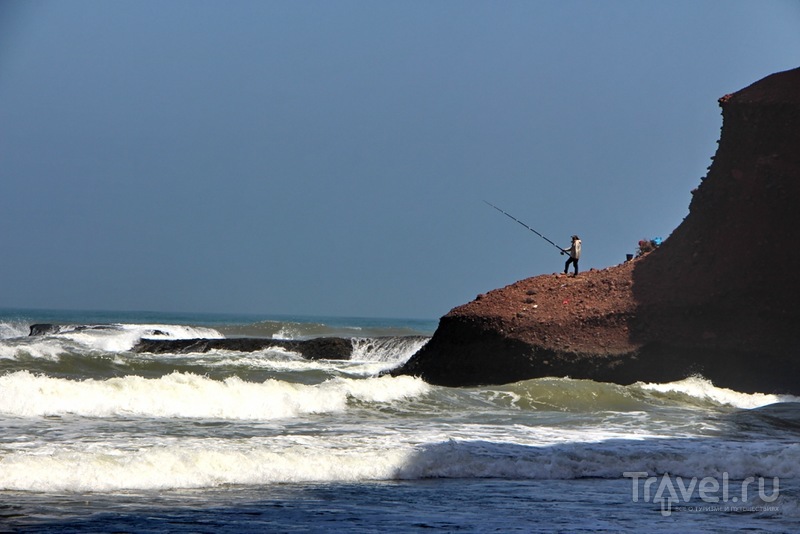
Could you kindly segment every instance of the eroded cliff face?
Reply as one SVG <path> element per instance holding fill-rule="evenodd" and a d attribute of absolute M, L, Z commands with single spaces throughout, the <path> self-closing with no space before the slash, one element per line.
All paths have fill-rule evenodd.
<path fill-rule="evenodd" d="M 718 385 L 748 391 L 800 393 L 800 335 L 795 332 L 800 319 L 796 273 L 800 253 L 792 235 L 800 223 L 800 68 L 772 75 L 736 93 L 720 99 L 724 124 L 717 154 L 706 178 L 694 192 L 688 216 L 659 249 L 643 258 L 604 270 L 581 273 L 577 278 L 549 275 L 531 278 L 488 293 L 444 315 L 431 341 L 395 374 L 415 374 L 432 383 L 454 386 L 503 383 L 545 376 L 566 376 L 627 384 L 636 381 L 669 381 L 700 373 Z"/>
<path fill-rule="evenodd" d="M 702 329 L 701 336 L 715 345 L 749 349 L 798 350 L 793 330 L 797 324 L 797 298 L 800 293 L 796 270 L 800 264 L 800 248 L 796 246 L 794 233 L 800 229 L 800 68 L 770 76 L 736 93 L 721 98 L 723 125 L 719 146 L 707 176 L 693 193 L 689 215 L 658 251 L 641 263 L 634 272 L 634 294 L 640 315 L 653 314 L 653 319 L 677 313 L 706 311 L 715 316 L 713 321 L 699 321 L 690 328 L 677 322 L 663 331 L 643 329 L 641 336 L 664 341 L 672 337 L 692 339 L 691 332 Z"/>

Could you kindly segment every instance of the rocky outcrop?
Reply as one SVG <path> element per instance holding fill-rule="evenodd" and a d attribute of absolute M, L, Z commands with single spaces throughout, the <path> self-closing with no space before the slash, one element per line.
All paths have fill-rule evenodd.
<path fill-rule="evenodd" d="M 42 336 L 46 335 L 59 333 L 62 327 L 60 325 L 45 323 L 39 324 L 34 324 L 30 326 L 29 336 Z"/>
<path fill-rule="evenodd" d="M 308 359 L 350 360 L 353 352 L 353 343 L 351 339 L 335 337 L 327 337 L 304 340 L 292 340 L 265 338 L 216 338 L 174 339 L 152 338 L 146 337 L 139 340 L 137 344 L 132 348 L 132 352 L 161 354 L 168 353 L 178 354 L 207 352 L 213 350 L 227 350 L 241 352 L 252 352 L 274 348 L 295 352 Z M 114 325 L 81 325 L 40 323 L 31 325 L 29 336 L 43 336 L 65 334 L 90 330 L 112 330 L 118 327 Z M 146 331 L 145 336 L 165 336 L 166 332 L 156 329 Z"/>
<path fill-rule="evenodd" d="M 141 339 L 132 351 L 142 353 L 155 353 L 159 354 L 168 353 L 180 354 L 185 353 L 200 353 L 212 350 L 228 350 L 242 352 L 253 352 L 273 348 L 278 348 L 298 353 L 308 359 L 350 360 L 353 349 L 352 341 L 348 339 L 332 337 L 304 340 L 284 340 L 264 338 L 232 338 L 210 339 Z"/>
<path fill-rule="evenodd" d="M 105 330 L 114 329 L 115 327 L 111 325 L 84 325 L 41 323 L 30 325 L 29 336 L 41 336 L 81 332 L 87 330 Z"/>
<path fill-rule="evenodd" d="M 627 384 L 637 381 L 669 381 L 700 373 L 719 386 L 748 391 L 800 393 L 800 341 L 796 332 L 800 317 L 796 302 L 800 292 L 795 271 L 800 262 L 800 250 L 793 242 L 793 230 L 800 228 L 800 69 L 774 74 L 736 93 L 720 98 L 723 126 L 718 150 L 707 176 L 693 193 L 689 215 L 656 252 L 618 266 L 584 273 L 575 278 L 558 275 L 537 276 L 483 295 L 443 316 L 431 341 L 394 374 L 415 374 L 432 383 L 455 386 L 504 383 L 543 376 L 566 376 Z"/>

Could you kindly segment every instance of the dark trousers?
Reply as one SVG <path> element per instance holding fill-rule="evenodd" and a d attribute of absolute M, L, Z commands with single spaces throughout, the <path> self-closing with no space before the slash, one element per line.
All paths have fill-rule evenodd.
<path fill-rule="evenodd" d="M 566 261 L 564 271 L 565 275 L 566 274 L 568 270 L 571 263 L 575 264 L 574 265 L 574 274 L 577 275 L 578 273 L 578 259 L 576 259 L 571 257 Z"/>

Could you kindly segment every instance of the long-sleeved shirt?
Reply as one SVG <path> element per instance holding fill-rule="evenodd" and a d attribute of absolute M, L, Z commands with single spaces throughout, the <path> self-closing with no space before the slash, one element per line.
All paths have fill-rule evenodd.
<path fill-rule="evenodd" d="M 563 249 L 571 256 L 569 257 L 573 258 L 577 260 L 580 259 L 581 251 L 581 239 L 577 239 L 572 242 L 571 248 L 567 249 Z"/>

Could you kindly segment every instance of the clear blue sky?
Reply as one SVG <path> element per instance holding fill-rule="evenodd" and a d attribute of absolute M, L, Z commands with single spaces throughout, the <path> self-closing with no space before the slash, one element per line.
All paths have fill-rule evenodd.
<path fill-rule="evenodd" d="M 771 73 L 800 66 L 800 2 L 794 1 L 327 1 L 4 1 L 0 2 L 0 307 L 222 312 L 434 318 L 488 290 L 528 277 L 561 270 L 564 260 L 553 247 L 482 203 L 484 199 L 500 206 L 566 247 L 573 232 L 584 240 L 583 270 L 620 264 L 643 237 L 668 236 L 687 214 L 692 190 L 700 183 L 715 151 L 722 120 L 716 100 Z"/>

